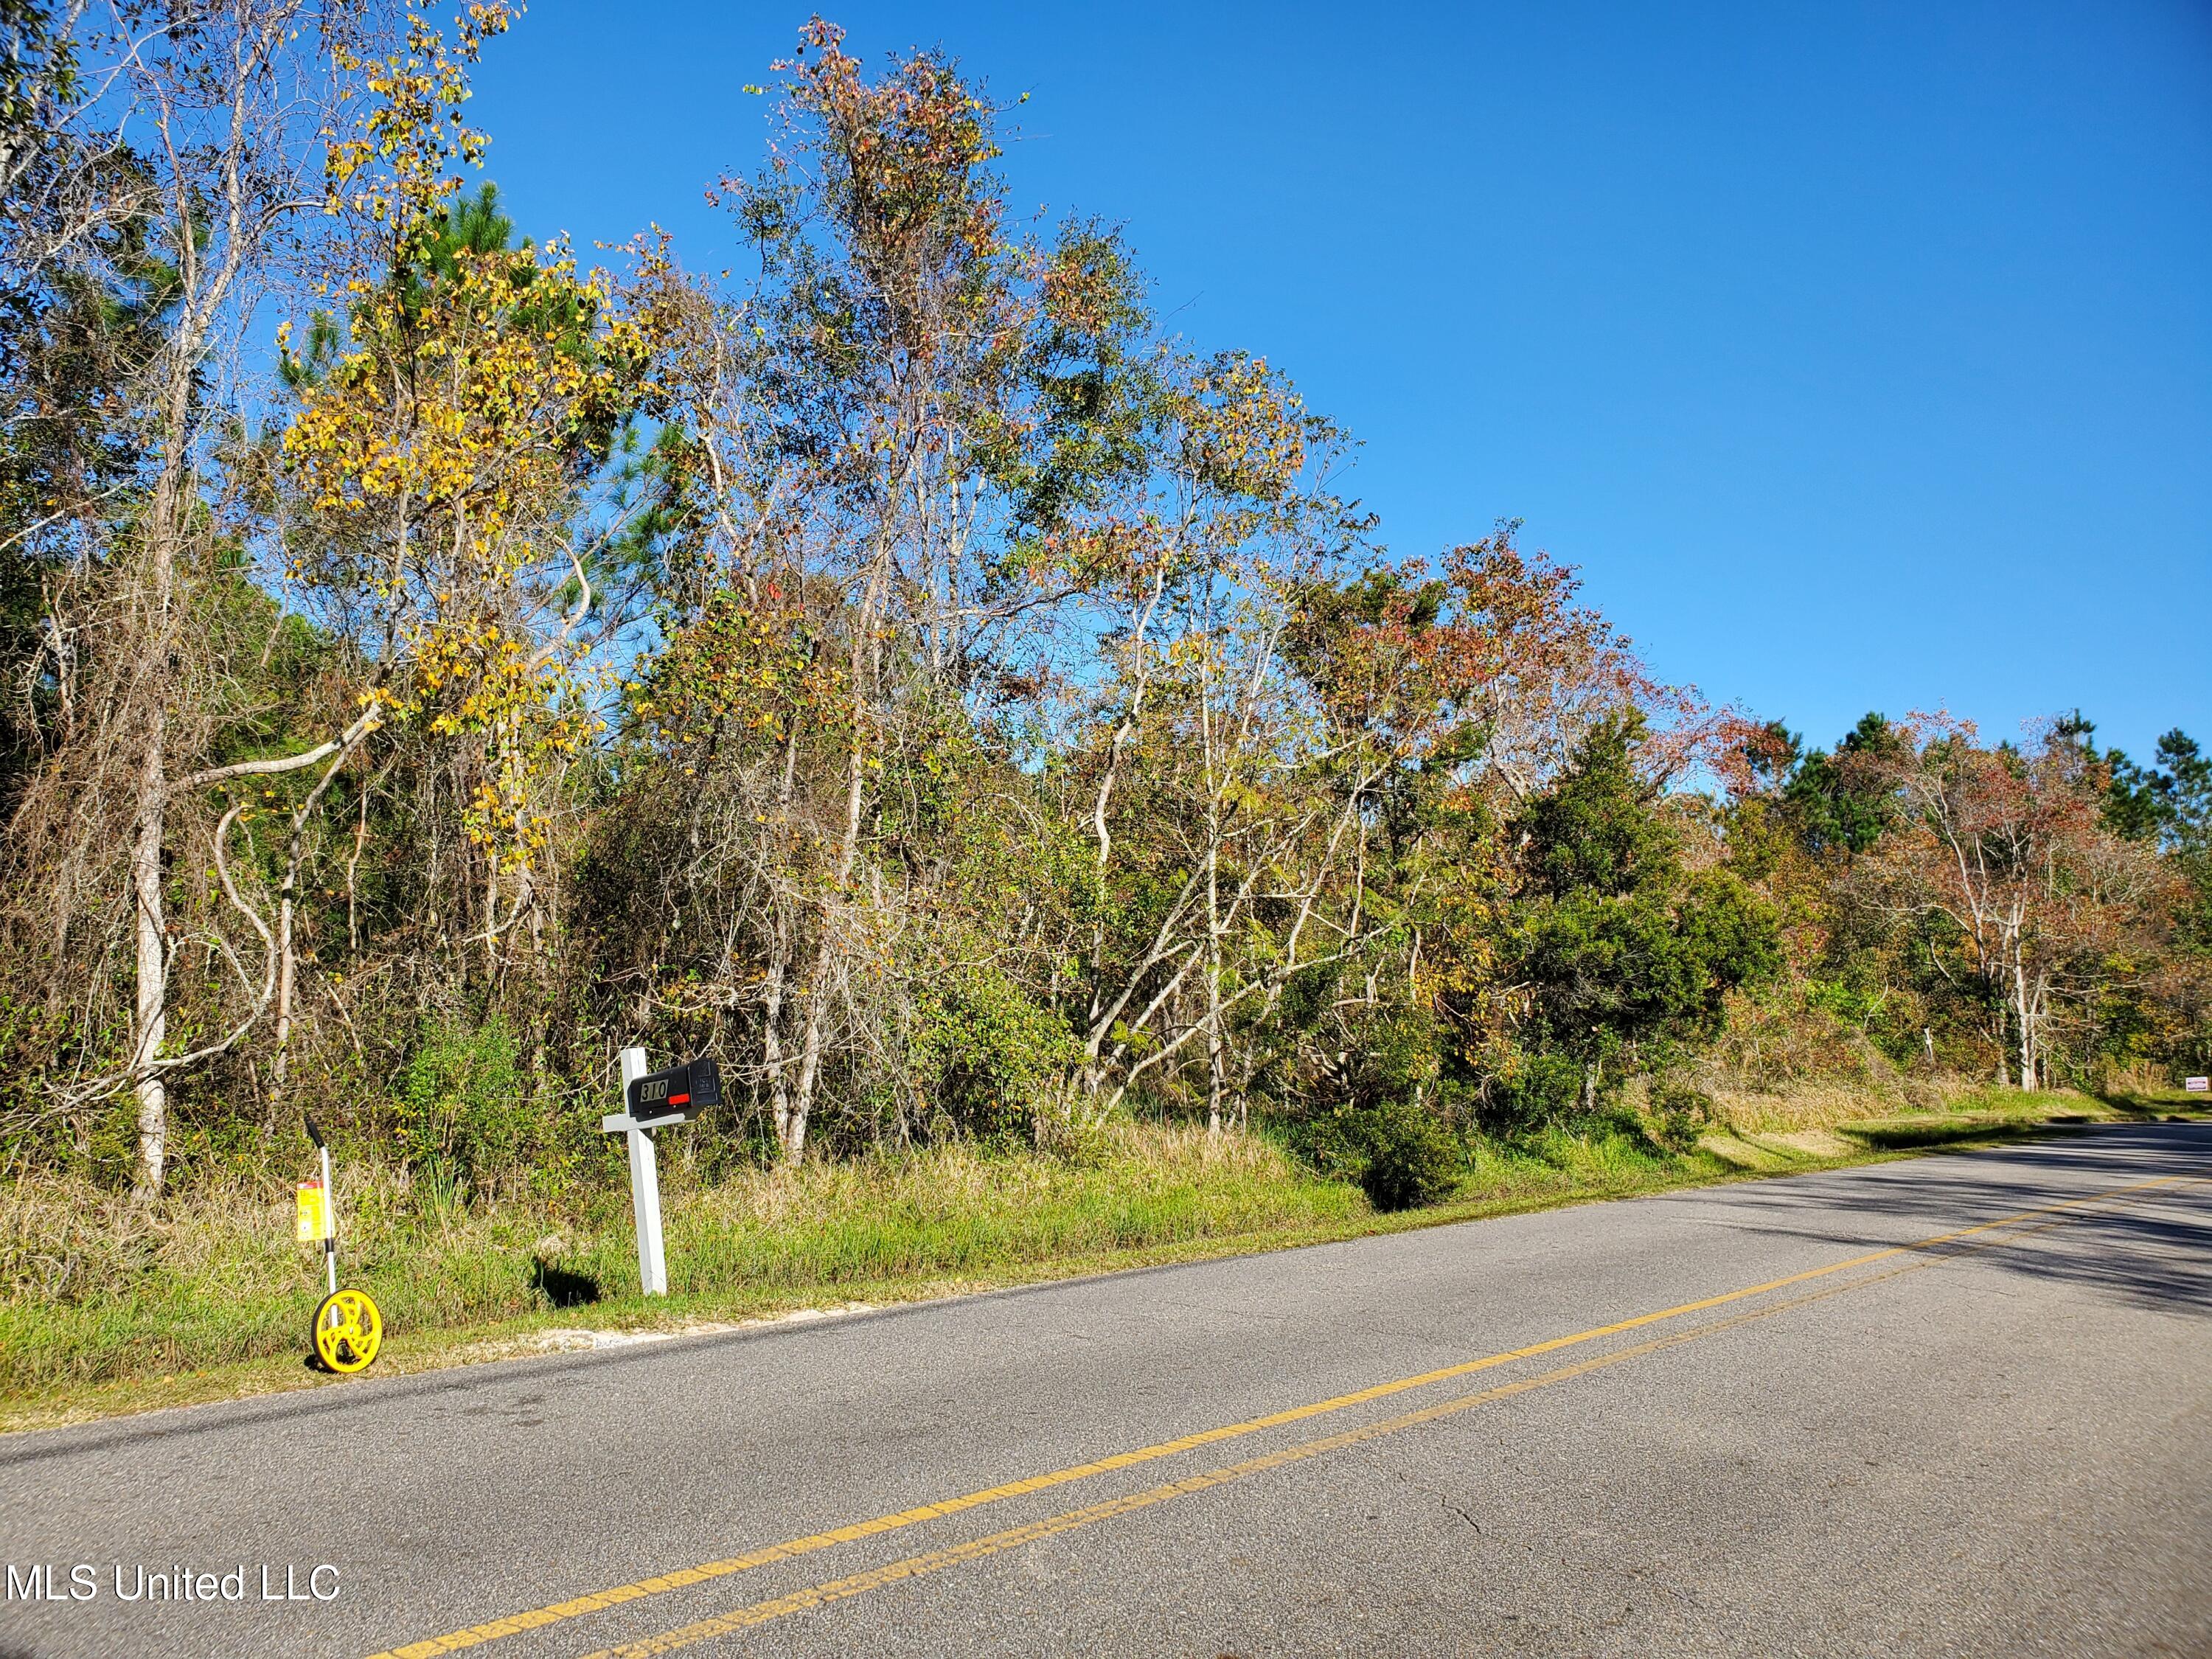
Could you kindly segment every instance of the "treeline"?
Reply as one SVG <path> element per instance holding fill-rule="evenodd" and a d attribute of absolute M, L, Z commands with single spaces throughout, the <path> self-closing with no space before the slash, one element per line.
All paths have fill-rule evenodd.
<path fill-rule="evenodd" d="M 1624 1109 L 1663 1135 L 1691 1133 L 1715 1083 L 1964 1073 L 2039 1086 L 2204 1063 L 2212 770 L 2178 732 L 2147 769 L 2098 747 L 2078 718 L 1995 747 L 1955 721 L 1869 718 L 1829 752 L 1656 681 L 1558 566 L 1501 528 L 1429 562 L 1390 556 L 1347 487 L 1348 440 L 1262 357 L 1198 349 L 1162 327 L 1129 246 L 1103 222 L 1018 222 L 995 167 L 1001 110 L 935 52 L 867 69 L 817 20 L 781 65 L 766 162 L 716 186 L 744 257 L 735 275 L 694 275 L 656 235 L 602 271 L 517 235 L 490 186 L 462 186 L 485 141 L 463 120 L 470 68 L 508 10 L 481 4 L 444 29 L 372 6 L 10 0 L 0 100 L 7 431 L 0 455 L 1 1133 L 13 1173 L 70 1167 L 140 1188 L 254 1155 L 307 1112 L 455 1184 L 556 1181 L 595 1156 L 618 1047 L 718 1055 L 733 1108 L 697 1131 L 697 1155 L 738 1159 L 962 1138 L 1077 1150 L 1117 1112 L 1269 1123 L 1328 1164 Z"/>

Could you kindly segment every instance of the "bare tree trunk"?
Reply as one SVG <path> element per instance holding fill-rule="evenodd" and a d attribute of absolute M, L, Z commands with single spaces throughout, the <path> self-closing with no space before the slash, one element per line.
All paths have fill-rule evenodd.
<path fill-rule="evenodd" d="M 790 1140 L 792 1109 L 791 1092 L 781 1030 L 786 985 L 792 954 L 790 921 L 782 905 L 771 899 L 773 945 L 766 985 L 763 1014 L 763 1061 L 769 1076 L 773 1122 L 779 1148 L 787 1149 Z"/>
<path fill-rule="evenodd" d="M 289 1054 L 295 977 L 295 927 L 298 905 L 298 886 L 306 855 L 305 829 L 323 798 L 350 757 L 354 745 L 376 728 L 373 714 L 346 732 L 336 758 L 292 815 L 287 844 L 287 866 L 280 894 L 277 938 L 277 972 L 275 1042 L 268 1110 L 270 1128 L 282 1100 L 289 1074 Z"/>
<path fill-rule="evenodd" d="M 1210 842 L 1207 852 L 1208 918 L 1206 1004 L 1208 1068 L 1208 1134 L 1217 1138 L 1221 1131 L 1224 1088 L 1225 1049 L 1223 1039 L 1221 982 L 1222 958 L 1222 928 L 1218 889 L 1218 806 L 1209 803 Z"/>
<path fill-rule="evenodd" d="M 816 973 L 809 988 L 807 1014 L 803 1030 L 799 1075 L 789 1109 L 783 1151 L 787 1160 L 795 1163 L 803 1156 L 821 1055 L 827 997 L 818 976 L 827 949 L 826 944 L 818 945 L 815 956 Z"/>
<path fill-rule="evenodd" d="M 849 667 L 852 682 L 845 812 L 831 889 L 831 904 L 842 902 L 855 862 L 864 804 L 866 762 L 867 668 L 882 600 L 890 552 L 887 543 L 878 552 L 854 631 Z M 823 969 L 832 942 L 833 928 L 826 914 L 807 977 L 807 1012 L 802 1038 L 799 1074 L 792 1101 L 783 1152 L 792 1162 L 802 1156 L 818 1074 L 828 1000 L 826 987 L 822 984 Z"/>
<path fill-rule="evenodd" d="M 1166 560 L 1156 563 L 1151 591 L 1132 630 L 1130 646 L 1136 681 L 1128 706 L 1111 736 L 1091 814 L 1092 825 L 1098 848 L 1096 867 L 1099 918 L 1094 927 L 1091 963 L 1092 988 L 1085 1021 L 1088 1035 L 1079 1075 L 1085 1095 L 1096 1097 L 1103 1084 L 1097 1061 L 1105 1024 L 1100 1018 L 1107 994 L 1104 978 L 1106 934 L 1103 902 L 1110 872 L 1112 844 L 1109 811 L 1123 753 L 1137 734 L 1150 682 L 1147 632 L 1164 592 Z"/>
<path fill-rule="evenodd" d="M 2014 1004 L 2019 1029 L 2019 1052 L 2021 1089 L 2030 1091 L 2049 1085 L 2043 1062 L 2040 1040 L 2042 1020 L 2043 987 L 2039 980 L 2032 988 L 2023 962 L 2014 963 Z"/>
<path fill-rule="evenodd" d="M 295 921 L 296 910 L 295 875 L 286 883 L 279 898 L 277 938 L 277 978 L 276 999 L 274 1043 L 267 1108 L 267 1127 L 273 1132 L 276 1115 L 283 1097 L 289 1074 L 289 1056 L 295 978 Z"/>
<path fill-rule="evenodd" d="M 145 700 L 145 745 L 138 782 L 131 872 L 136 936 L 132 1067 L 137 1109 L 138 1157 L 135 1187 L 142 1200 L 158 1194 L 166 1167 L 167 1094 L 165 1082 L 154 1067 L 166 1035 L 168 960 L 162 860 L 170 788 L 167 775 L 169 699 L 174 647 L 175 549 L 179 532 L 197 342 L 182 335 L 173 345 L 164 411 L 164 454 L 149 513 L 143 595 L 143 632 L 139 642 L 138 695 Z"/>
<path fill-rule="evenodd" d="M 137 1103 L 138 1147 L 136 1190 L 142 1200 L 156 1195 L 163 1183 L 166 1164 L 167 1093 L 161 1075 L 152 1068 L 166 1036 L 167 951 L 161 865 L 166 800 L 163 716 L 157 709 L 149 739 L 140 790 L 140 808 L 131 866 L 136 940 L 134 1031 L 131 1066 Z"/>
<path fill-rule="evenodd" d="M 779 1149 L 787 1146 L 790 1138 L 792 1097 L 781 1030 L 786 988 L 794 949 L 791 911 L 771 892 L 769 901 L 773 941 L 768 973 L 763 1015 L 763 1060 L 769 1075 L 773 1121 Z M 779 785 L 775 822 L 779 833 L 787 833 L 795 786 L 799 725 L 795 711 L 787 736 L 782 770 Z"/>
<path fill-rule="evenodd" d="M 276 176 L 289 164 L 305 164 L 308 147 L 285 148 L 291 133 L 268 120 L 274 66 L 288 42 L 298 40 L 296 5 L 276 0 L 217 11 L 205 40 L 133 60 L 144 113 L 171 173 L 165 182 L 164 229 L 173 243 L 179 304 L 163 357 L 155 446 L 161 463 L 146 517 L 132 691 L 143 706 L 144 744 L 134 804 L 135 836 L 131 867 L 136 939 L 131 1084 L 137 1103 L 139 1148 L 137 1188 L 145 1197 L 159 1191 L 164 1176 L 167 1104 L 164 1081 L 154 1068 L 166 1033 L 168 959 L 161 866 L 169 801 L 172 700 L 178 688 L 176 561 L 193 501 L 194 398 L 213 334 L 248 262 L 259 257 L 280 219 L 307 205 L 311 198 L 281 187 Z M 195 144 L 210 140 L 200 177 L 186 178 L 184 168 L 199 161 Z M 196 134 L 193 106 L 205 110 L 204 127 Z"/>
<path fill-rule="evenodd" d="M 361 789 L 358 817 L 353 851 L 347 867 L 347 911 L 349 953 L 358 954 L 360 948 L 357 907 L 357 882 L 359 865 L 363 855 L 368 831 L 368 811 L 369 791 L 368 781 L 365 778 Z"/>

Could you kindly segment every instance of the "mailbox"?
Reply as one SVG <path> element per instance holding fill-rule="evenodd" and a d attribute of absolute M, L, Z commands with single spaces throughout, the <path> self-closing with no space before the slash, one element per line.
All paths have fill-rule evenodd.
<path fill-rule="evenodd" d="M 718 1066 L 711 1057 L 703 1057 L 664 1072 L 635 1079 L 628 1087 L 625 1105 L 629 1118 L 639 1127 L 653 1127 L 696 1119 L 703 1110 L 720 1104 Z"/>

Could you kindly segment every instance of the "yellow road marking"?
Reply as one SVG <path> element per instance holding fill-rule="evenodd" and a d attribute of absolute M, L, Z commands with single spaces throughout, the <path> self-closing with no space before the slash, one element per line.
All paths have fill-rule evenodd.
<path fill-rule="evenodd" d="M 622 1605 L 935 1519 L 1344 1410 L 1415 1389 L 1687 1316 L 2070 1209 L 2198 1177 L 2168 1176 L 2070 1199 L 1748 1286 L 1243 1421 L 767 1546 L 748 1553 L 639 1580 L 386 1650 L 370 1659 L 430 1659 Z"/>
<path fill-rule="evenodd" d="M 1620 1363 L 1974 1253 L 2015 1242 L 2021 1237 L 2065 1224 L 2075 1217 L 2060 1216 L 2007 1239 L 1994 1240 L 1944 1257 L 1915 1261 L 1593 1357 L 1538 1376 L 1497 1386 L 1135 1492 L 801 1589 L 586 1656 L 586 1659 L 648 1659 L 773 1620 L 1079 1529 L 1189 1493 L 1198 1492 L 1589 1374 Z"/>

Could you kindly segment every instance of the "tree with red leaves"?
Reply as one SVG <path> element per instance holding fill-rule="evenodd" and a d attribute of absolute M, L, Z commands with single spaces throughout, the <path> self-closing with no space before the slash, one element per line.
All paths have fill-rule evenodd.
<path fill-rule="evenodd" d="M 1931 963 L 1983 1009 L 2005 1082 L 2014 1064 L 2021 1089 L 2053 1085 L 2053 1030 L 2087 1006 L 2106 979 L 2113 959 L 2135 947 L 2153 945 L 2163 922 L 2166 878 L 2153 849 L 2112 832 L 2103 817 L 2110 769 L 2055 725 L 2046 726 L 2027 748 L 1982 745 L 1972 724 L 1940 715 L 1917 715 L 1902 728 L 1905 740 L 1886 757 L 1882 774 L 1894 793 L 1902 827 L 1881 842 L 1867 872 L 1889 905 L 1948 923 L 1942 942 L 1929 945 Z"/>

